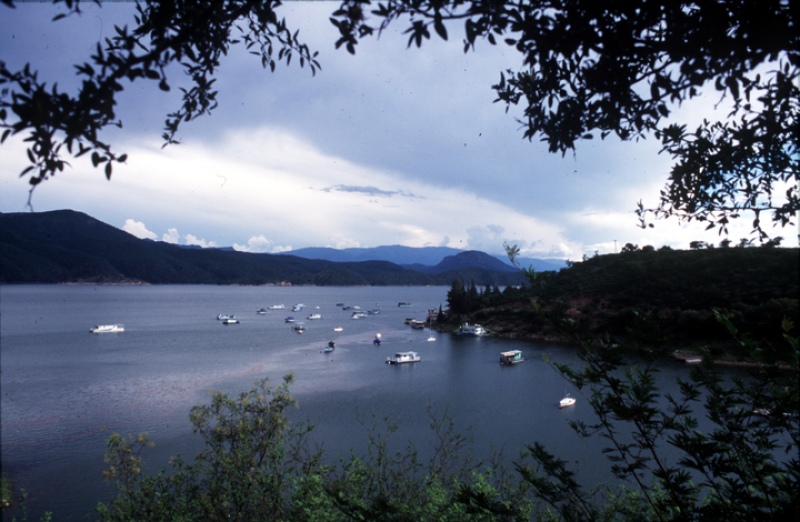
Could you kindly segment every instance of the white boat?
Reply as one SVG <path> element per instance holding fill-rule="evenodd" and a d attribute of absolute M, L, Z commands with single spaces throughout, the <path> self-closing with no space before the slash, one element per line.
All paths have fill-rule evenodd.
<path fill-rule="evenodd" d="M 306 318 L 309 320 L 317 320 L 322 319 L 322 318 L 321 314 L 315 313 L 311 314 Z"/>
<path fill-rule="evenodd" d="M 463 323 L 459 329 L 458 333 L 462 335 L 477 336 L 481 336 L 486 334 L 486 330 L 479 324 Z"/>
<path fill-rule="evenodd" d="M 511 365 L 519 363 L 525 360 L 520 350 L 511 350 L 511 351 L 500 352 L 500 364 Z"/>
<path fill-rule="evenodd" d="M 257 309 L 256 313 L 262 315 L 267 313 L 267 310 L 263 308 L 262 308 L 258 310 Z"/>
<path fill-rule="evenodd" d="M 293 316 L 289 316 L 285 318 L 285 322 L 288 323 L 293 323 L 295 322 L 295 318 Z"/>
<path fill-rule="evenodd" d="M 368 317 L 368 313 L 363 311 L 356 311 L 351 314 L 351 319 L 359 319 Z"/>
<path fill-rule="evenodd" d="M 339 326 L 338 326 L 333 329 L 334 332 L 342 332 L 343 330 L 343 328 Z"/>
<path fill-rule="evenodd" d="M 281 304 L 276 304 L 278 305 L 271 305 L 269 308 L 269 310 L 281 310 L 285 309 L 285 305 Z"/>
<path fill-rule="evenodd" d="M 217 316 L 217 320 L 223 321 L 227 319 L 235 319 L 235 315 L 233 314 L 220 314 Z"/>
<path fill-rule="evenodd" d="M 306 306 L 304 304 L 300 303 L 293 305 L 292 311 L 294 312 L 298 312 L 303 310 L 302 309 Z"/>
<path fill-rule="evenodd" d="M 124 325 L 120 324 L 109 324 L 105 325 L 97 325 L 90 329 L 90 333 L 115 333 L 124 332 Z"/>
<path fill-rule="evenodd" d="M 576 403 L 576 399 L 570 396 L 570 394 L 566 394 L 565 397 L 560 400 L 559 404 L 559 408 L 564 408 L 572 406 Z"/>
<path fill-rule="evenodd" d="M 408 352 L 401 352 L 395 353 L 393 357 L 388 357 L 386 361 L 387 364 L 398 364 L 415 362 L 419 362 L 421 359 L 417 352 L 410 351 Z"/>
<path fill-rule="evenodd" d="M 235 324 L 239 324 L 239 320 L 238 320 L 234 317 L 230 317 L 222 320 L 222 324 L 227 325 Z"/>

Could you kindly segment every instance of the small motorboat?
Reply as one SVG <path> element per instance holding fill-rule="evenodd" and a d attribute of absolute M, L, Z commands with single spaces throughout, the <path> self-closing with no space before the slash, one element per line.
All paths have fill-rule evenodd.
<path fill-rule="evenodd" d="M 324 353 L 330 353 L 334 351 L 335 347 L 335 342 L 333 341 L 329 341 L 328 346 L 323 350 L 321 351 Z"/>
<path fill-rule="evenodd" d="M 239 324 L 239 320 L 234 317 L 230 317 L 222 320 L 222 324 L 225 325 Z"/>
<path fill-rule="evenodd" d="M 322 319 L 322 318 L 321 314 L 317 313 L 312 313 L 306 318 L 309 320 L 318 320 Z"/>
<path fill-rule="evenodd" d="M 217 320 L 222 321 L 226 320 L 227 319 L 234 319 L 236 315 L 232 314 L 218 314 L 217 319 Z"/>
<path fill-rule="evenodd" d="M 381 346 L 380 345 L 382 341 L 380 332 L 379 334 L 378 332 L 373 340 L 373 345 L 377 346 Z"/>
<path fill-rule="evenodd" d="M 343 330 L 343 328 L 339 326 L 338 326 L 333 329 L 334 332 L 342 332 Z"/>
<path fill-rule="evenodd" d="M 564 408 L 572 406 L 576 403 L 576 399 L 570 396 L 570 394 L 566 394 L 565 397 L 560 400 L 559 404 L 559 408 Z"/>
<path fill-rule="evenodd" d="M 92 333 L 98 334 L 103 333 L 117 333 L 124 332 L 124 325 L 120 324 L 109 324 L 105 325 L 97 325 L 90 329 L 91 334 Z"/>

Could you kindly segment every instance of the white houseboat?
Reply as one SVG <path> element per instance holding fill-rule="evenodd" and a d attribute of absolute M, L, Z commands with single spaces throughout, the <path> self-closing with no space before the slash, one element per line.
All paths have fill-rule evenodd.
<path fill-rule="evenodd" d="M 408 352 L 401 352 L 395 353 L 393 357 L 388 357 L 386 361 L 387 364 L 398 364 L 415 362 L 419 362 L 421 358 L 417 352 L 410 351 Z"/>
<path fill-rule="evenodd" d="M 459 329 L 458 333 L 462 335 L 473 336 L 482 336 L 486 334 L 486 330 L 479 324 L 463 323 Z"/>
<path fill-rule="evenodd" d="M 520 350 L 511 350 L 511 351 L 500 352 L 500 363 L 506 365 L 511 365 L 519 363 L 525 360 Z"/>

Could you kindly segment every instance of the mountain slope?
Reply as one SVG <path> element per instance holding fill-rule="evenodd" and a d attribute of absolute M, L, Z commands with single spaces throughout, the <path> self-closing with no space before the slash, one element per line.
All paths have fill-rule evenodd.
<path fill-rule="evenodd" d="M 63 210 L 53 212 L 0 214 L 0 283 L 62 283 L 66 282 L 182 284 L 252 284 L 371 285 L 447 285 L 464 270 L 476 284 L 521 284 L 522 278 L 518 272 L 497 273 L 491 269 L 472 267 L 450 270 L 443 274 L 429 274 L 408 269 L 387 261 L 337 262 L 307 259 L 290 255 L 244 253 L 225 249 L 207 249 L 185 248 L 170 244 L 139 239 L 80 212 Z"/>

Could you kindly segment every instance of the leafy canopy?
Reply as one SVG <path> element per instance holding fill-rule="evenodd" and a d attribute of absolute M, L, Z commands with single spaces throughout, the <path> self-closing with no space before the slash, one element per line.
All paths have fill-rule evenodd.
<path fill-rule="evenodd" d="M 162 91 L 170 91 L 169 65 L 178 65 L 190 82 L 190 87 L 182 89 L 182 105 L 166 116 L 163 136 L 165 145 L 175 143 L 180 124 L 210 113 L 217 107 L 215 77 L 221 59 L 234 44 L 241 44 L 260 59 L 262 67 L 274 70 L 279 62 L 289 64 L 296 55 L 301 67 L 307 64 L 313 73 L 318 69 L 317 54 L 309 49 L 276 13 L 280 1 L 242 0 L 229 2 L 177 0 L 168 2 L 137 2 L 133 28 L 114 26 L 114 35 L 98 43 L 88 62 L 74 66 L 82 82 L 75 96 L 65 93 L 40 81 L 29 63 L 21 71 L 10 71 L 0 59 L 0 129 L 5 129 L 0 136 L 0 144 L 12 134 L 26 133 L 27 153 L 30 164 L 22 173 L 34 187 L 67 167 L 63 149 L 71 156 L 78 157 L 89 153 L 94 167 L 103 167 L 107 179 L 112 176 L 113 163 L 124 163 L 128 156 L 113 151 L 111 145 L 100 138 L 101 131 L 110 125 L 122 126 L 115 113 L 115 106 L 127 82 L 146 80 L 156 82 Z M 56 16 L 53 21 L 81 13 L 79 0 L 63 0 L 69 14 Z M 2 0 L 7 5 L 13 8 L 12 0 Z"/>
<path fill-rule="evenodd" d="M 391 23 L 407 23 L 408 45 L 419 46 L 435 32 L 441 39 L 448 39 L 447 22 L 463 22 L 465 53 L 481 40 L 509 46 L 522 56 L 520 69 L 503 71 L 493 88 L 506 109 L 521 105 L 524 137 L 546 141 L 551 152 L 573 151 L 580 140 L 616 135 L 621 141 L 656 137 L 674 161 L 668 183 L 662 191 L 658 207 L 650 209 L 638 204 L 642 227 L 648 215 L 705 221 L 725 232 L 728 221 L 746 210 L 755 213 L 754 230 L 763 233 L 759 216 L 766 212 L 779 226 L 789 225 L 800 208 L 797 189 L 800 92 L 800 39 L 796 17 L 787 0 L 749 0 L 685 2 L 644 2 L 576 0 L 492 1 L 392 0 L 380 3 L 371 13 L 378 21 L 372 24 L 363 1 L 345 1 L 332 18 L 341 35 L 337 45 L 344 45 L 352 54 L 359 39 L 387 29 Z M 732 108 L 720 121 L 704 121 L 695 129 L 668 120 L 676 108 L 711 86 Z"/>
<path fill-rule="evenodd" d="M 335 9 L 330 20 L 341 33 L 336 45 L 355 55 L 357 42 L 396 23 L 407 23 L 408 45 L 419 46 L 433 34 L 448 40 L 450 23 L 464 23 L 464 52 L 474 50 L 479 40 L 506 45 L 521 55 L 520 69 L 501 71 L 494 89 L 507 110 L 519 106 L 524 137 L 546 141 L 551 152 L 567 153 L 583 140 L 614 135 L 623 141 L 656 137 L 674 162 L 656 208 L 637 204 L 641 226 L 651 226 L 650 217 L 702 221 L 724 233 L 730 220 L 746 212 L 754 215 L 753 230 L 765 238 L 761 216 L 779 226 L 791 225 L 800 205 L 798 190 L 800 79 L 800 32 L 789 0 L 744 0 L 673 2 L 566 0 L 467 1 L 463 0 L 389 0 L 372 6 L 369 1 L 345 0 Z M 99 43 L 89 61 L 75 67 L 83 83 L 74 96 L 40 82 L 30 63 L 19 71 L 10 71 L 0 59 L 0 142 L 24 132 L 30 164 L 22 173 L 34 186 L 65 168 L 63 148 L 73 157 L 91 153 L 92 162 L 110 177 L 113 163 L 127 159 L 99 137 L 107 125 L 120 125 L 113 108 L 127 81 L 150 80 L 169 91 L 168 65 L 178 64 L 190 80 L 181 107 L 167 116 L 163 136 L 165 144 L 174 143 L 180 124 L 211 112 L 216 106 L 215 74 L 221 59 L 233 44 L 242 43 L 272 71 L 280 61 L 288 64 L 295 55 L 314 72 L 320 67 L 313 53 L 277 14 L 281 2 L 253 0 L 138 2 L 133 27 L 115 27 L 115 35 Z M 704 91 L 714 90 L 730 110 L 718 120 L 705 120 L 694 128 L 669 118 L 682 103 L 697 97 Z M 78 0 L 62 0 L 71 14 L 80 13 Z"/>

